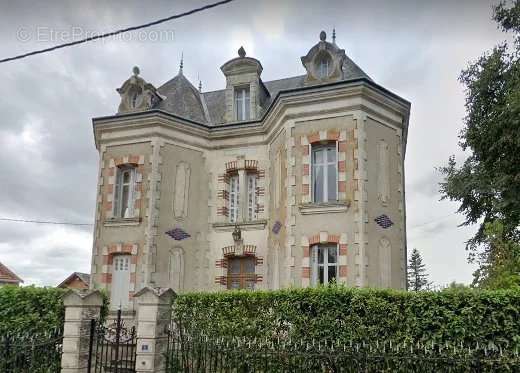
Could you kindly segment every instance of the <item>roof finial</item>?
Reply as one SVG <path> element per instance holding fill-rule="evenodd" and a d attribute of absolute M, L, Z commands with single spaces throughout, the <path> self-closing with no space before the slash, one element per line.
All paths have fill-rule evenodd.
<path fill-rule="evenodd" d="M 326 35 L 325 31 L 321 31 L 319 36 L 321 41 L 325 41 L 326 39 Z"/>
<path fill-rule="evenodd" d="M 334 45 L 336 41 L 336 32 L 335 27 L 333 27 L 333 30 L 332 39 Z"/>
<path fill-rule="evenodd" d="M 134 66 L 132 71 L 133 71 L 134 76 L 138 76 L 140 72 L 140 70 L 138 66 Z"/>
<path fill-rule="evenodd" d="M 180 65 L 179 74 L 183 74 L 183 52 L 181 52 L 181 58 Z"/>
<path fill-rule="evenodd" d="M 241 46 L 238 51 L 238 55 L 242 58 L 244 58 L 246 56 L 246 52 L 244 48 L 242 47 L 244 46 Z"/>
<path fill-rule="evenodd" d="M 199 80 L 199 84 L 198 88 L 200 93 L 202 92 L 202 84 L 199 74 L 197 74 L 197 79 Z"/>

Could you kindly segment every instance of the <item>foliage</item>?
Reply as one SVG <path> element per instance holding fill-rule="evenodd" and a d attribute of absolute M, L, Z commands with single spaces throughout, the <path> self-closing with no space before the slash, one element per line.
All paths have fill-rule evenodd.
<path fill-rule="evenodd" d="M 408 290 L 417 291 L 424 290 L 428 290 L 431 284 L 428 280 L 428 276 L 425 265 L 422 261 L 422 258 L 418 250 L 414 248 L 410 257 L 409 262 L 407 274 L 408 278 Z"/>
<path fill-rule="evenodd" d="M 62 328 L 64 317 L 63 295 L 68 291 L 60 288 L 46 288 L 30 286 L 26 287 L 5 286 L 0 288 L 0 336 L 5 333 L 30 335 L 50 333 L 53 330 Z M 108 299 L 105 293 L 101 292 L 104 298 L 104 305 L 101 311 L 102 317 L 107 314 L 108 304 Z"/>
<path fill-rule="evenodd" d="M 486 245 L 487 249 L 480 255 L 486 255 L 484 263 L 474 274 L 474 285 L 479 287 L 491 289 L 510 288 L 520 289 L 520 243 L 504 239 L 503 226 L 499 220 L 492 223 L 487 223 L 485 229 Z"/>
<path fill-rule="evenodd" d="M 64 317 L 64 309 L 62 301 L 64 290 L 56 288 L 40 288 L 31 286 L 27 287 L 4 286 L 0 288 L 0 335 L 8 332 L 13 333 L 43 333 L 61 327 Z"/>
<path fill-rule="evenodd" d="M 340 286 L 270 291 L 230 291 L 214 293 L 189 293 L 178 296 L 173 303 L 173 318 L 180 327 L 188 332 L 201 331 L 210 336 L 230 336 L 266 339 L 302 340 L 311 344 L 315 341 L 329 340 L 347 344 L 370 341 L 392 341 L 396 343 L 461 343 L 465 345 L 490 344 L 520 348 L 520 291 L 506 290 L 493 291 L 465 290 L 434 292 L 409 292 L 392 290 L 352 289 Z"/>
<path fill-rule="evenodd" d="M 487 261 L 495 256 L 485 231 L 486 225 L 500 220 L 503 227 L 501 240 L 520 242 L 520 60 L 520 0 L 515 0 L 510 8 L 504 2 L 495 7 L 493 18 L 503 30 L 513 32 L 515 41 L 512 48 L 505 42 L 486 53 L 462 72 L 459 79 L 466 86 L 466 110 L 465 125 L 459 137 L 459 144 L 464 151 L 469 151 L 469 156 L 461 165 L 457 164 L 454 157 L 450 157 L 447 165 L 441 168 L 445 178 L 440 187 L 442 198 L 460 202 L 458 212 L 465 214 L 464 225 L 479 224 L 478 232 L 467 242 L 467 247 L 470 251 L 470 261 L 477 261 L 480 269 L 476 274 L 476 283 L 484 286 L 487 282 L 485 279 L 493 262 Z"/>

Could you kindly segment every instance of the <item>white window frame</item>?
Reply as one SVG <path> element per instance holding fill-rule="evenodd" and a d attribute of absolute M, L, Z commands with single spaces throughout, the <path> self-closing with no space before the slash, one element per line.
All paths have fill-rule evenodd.
<path fill-rule="evenodd" d="M 248 210 L 247 219 L 250 221 L 255 221 L 257 218 L 257 214 L 256 210 L 257 200 L 256 192 L 257 186 L 257 173 L 246 173 L 247 185 L 247 202 Z"/>
<path fill-rule="evenodd" d="M 322 284 L 326 284 L 330 283 L 329 278 L 329 267 L 334 266 L 336 274 L 336 281 L 339 276 L 339 248 L 338 244 L 319 244 L 311 247 L 310 263 L 311 265 L 311 285 L 316 286 Z M 328 263 L 328 250 L 332 249 L 336 251 L 336 263 Z M 324 262 L 319 264 L 319 248 L 327 250 L 326 251 L 323 256 L 324 258 Z M 323 283 L 320 283 L 319 278 L 319 268 L 323 266 Z"/>
<path fill-rule="evenodd" d="M 124 166 L 120 167 L 117 167 L 116 174 L 116 179 L 114 185 L 114 194 L 113 202 L 114 200 L 113 217 L 118 218 L 125 219 L 134 217 L 134 200 L 136 172 L 135 167 L 129 166 Z M 127 211 L 122 211 L 123 193 L 123 186 L 128 185 L 129 189 L 128 196 L 128 204 Z M 128 184 L 124 184 L 123 183 L 123 175 L 126 171 L 130 173 L 130 180 Z"/>
<path fill-rule="evenodd" d="M 311 161 L 310 159 L 311 177 L 310 184 L 311 199 L 313 203 L 320 203 L 337 202 L 339 194 L 338 188 L 339 184 L 338 165 L 338 143 L 337 141 L 333 143 L 311 145 L 310 148 Z M 316 170 L 315 172 L 316 165 L 314 159 L 314 155 L 318 150 L 330 148 L 334 147 L 335 151 L 335 155 L 334 168 L 336 184 L 336 192 L 334 196 L 328 196 L 328 166 L 334 163 L 327 161 L 327 153 L 325 150 L 324 162 L 319 166 L 323 167 L 323 195 L 322 201 L 317 202 L 315 196 L 315 192 L 314 183 L 316 175 Z"/>
<path fill-rule="evenodd" d="M 318 70 L 318 74 L 321 79 L 327 78 L 329 76 L 330 72 L 330 66 L 332 62 L 329 56 L 323 56 L 319 61 Z M 324 69 L 325 66 L 325 71 Z"/>
<path fill-rule="evenodd" d="M 244 121 L 249 120 L 251 116 L 250 113 L 250 86 L 243 86 L 241 87 L 236 87 L 234 90 L 234 97 L 235 117 L 237 121 Z M 238 108 L 240 107 L 242 111 L 242 117 L 239 116 Z"/>
<path fill-rule="evenodd" d="M 229 222 L 233 223 L 237 222 L 240 205 L 240 179 L 238 174 L 229 175 L 228 206 Z"/>

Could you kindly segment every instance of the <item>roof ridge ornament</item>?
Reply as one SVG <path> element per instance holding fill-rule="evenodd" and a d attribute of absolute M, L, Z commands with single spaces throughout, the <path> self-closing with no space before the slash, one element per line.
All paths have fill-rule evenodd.
<path fill-rule="evenodd" d="M 134 76 L 138 76 L 140 74 L 140 70 L 138 66 L 134 66 L 132 70 Z"/>
<path fill-rule="evenodd" d="M 242 45 L 238 50 L 238 53 L 239 57 L 244 58 L 246 56 L 246 52 L 244 48 L 243 47 Z"/>
<path fill-rule="evenodd" d="M 336 44 L 336 32 L 335 27 L 333 27 L 332 40 L 333 44 Z"/>
<path fill-rule="evenodd" d="M 320 40 L 324 42 L 326 39 L 326 32 L 322 30 L 319 35 Z"/>
<path fill-rule="evenodd" d="M 183 64 L 184 66 L 183 59 L 183 52 L 181 52 L 181 58 L 180 63 L 179 74 L 182 75 L 183 73 Z"/>

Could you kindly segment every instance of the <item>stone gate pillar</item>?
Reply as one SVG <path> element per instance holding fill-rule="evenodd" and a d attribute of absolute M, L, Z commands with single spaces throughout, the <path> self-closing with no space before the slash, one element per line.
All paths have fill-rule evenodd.
<path fill-rule="evenodd" d="M 91 319 L 99 319 L 101 308 L 103 304 L 103 298 L 101 294 L 98 290 L 91 291 L 87 290 L 79 291 L 73 290 L 69 290 L 65 295 L 63 299 L 65 310 L 65 317 L 63 337 L 63 347 L 61 365 L 61 373 L 86 373 L 88 360 L 90 336 L 90 327 Z"/>
<path fill-rule="evenodd" d="M 137 301 L 137 340 L 136 363 L 136 373 L 155 372 L 165 372 L 165 355 L 168 341 L 166 331 L 171 315 L 171 303 L 176 294 L 171 288 L 155 288 L 145 287 L 136 293 L 134 297 Z"/>

